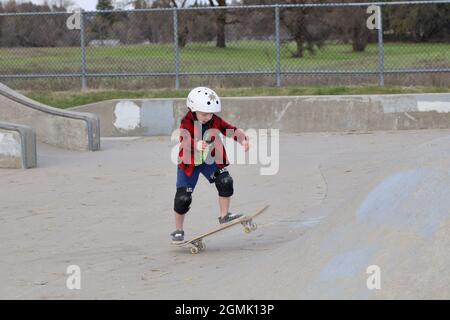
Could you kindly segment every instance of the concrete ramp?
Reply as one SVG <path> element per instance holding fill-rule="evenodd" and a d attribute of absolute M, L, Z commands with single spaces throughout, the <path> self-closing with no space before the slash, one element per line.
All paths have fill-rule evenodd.
<path fill-rule="evenodd" d="M 0 122 L 0 168 L 28 169 L 36 167 L 37 158 L 36 151 L 36 136 L 34 130 L 29 127 L 10 123 Z"/>
<path fill-rule="evenodd" d="M 0 121 L 15 123 L 25 125 L 35 129 L 38 140 L 57 147 L 74 150 L 82 150 L 95 151 L 100 149 L 100 141 L 99 120 L 97 116 L 93 114 L 62 110 L 50 107 L 28 98 L 0 83 Z"/>

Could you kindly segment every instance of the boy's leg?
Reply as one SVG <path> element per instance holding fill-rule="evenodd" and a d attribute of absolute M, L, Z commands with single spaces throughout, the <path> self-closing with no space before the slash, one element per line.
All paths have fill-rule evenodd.
<path fill-rule="evenodd" d="M 184 220 L 185 214 L 189 211 L 192 200 L 192 194 L 198 180 L 199 175 L 199 171 L 194 169 L 193 175 L 189 177 L 177 166 L 177 181 L 176 185 L 177 189 L 174 201 L 174 213 L 176 230 L 183 230 L 184 226 Z"/>
<path fill-rule="evenodd" d="M 175 222 L 176 230 L 183 230 L 184 223 L 184 219 L 185 215 L 183 214 L 179 214 L 175 211 L 174 210 L 175 216 Z"/>
<path fill-rule="evenodd" d="M 231 197 L 220 197 L 219 195 L 220 216 L 222 218 L 223 218 L 228 214 L 229 210 Z"/>
<path fill-rule="evenodd" d="M 192 194 L 193 188 L 189 187 L 178 187 L 175 195 L 174 204 L 175 222 L 176 230 L 183 230 L 184 220 L 185 214 L 189 211 L 192 200 Z"/>
<path fill-rule="evenodd" d="M 226 168 L 219 169 L 215 163 L 205 166 L 201 173 L 207 178 L 210 183 L 215 183 L 219 195 L 219 199 L 220 217 L 223 218 L 229 213 L 230 201 L 233 194 L 233 179 L 229 174 Z"/>

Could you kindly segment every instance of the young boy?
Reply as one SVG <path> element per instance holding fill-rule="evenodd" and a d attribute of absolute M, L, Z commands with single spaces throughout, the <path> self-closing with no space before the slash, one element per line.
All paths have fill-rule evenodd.
<path fill-rule="evenodd" d="M 210 183 L 214 183 L 218 191 L 220 212 L 219 223 L 227 223 L 243 215 L 229 213 L 230 198 L 233 194 L 233 180 L 226 168 L 229 164 L 224 147 L 218 134 L 218 132 L 233 139 L 243 145 L 246 153 L 249 149 L 249 140 L 243 131 L 223 120 L 215 114 L 221 111 L 221 104 L 220 99 L 214 91 L 204 86 L 192 89 L 187 98 L 188 113 L 181 119 L 180 132 L 180 141 L 179 162 L 177 169 L 176 195 L 174 200 L 175 222 L 176 230 L 171 234 L 173 243 L 179 243 L 184 241 L 183 223 L 185 214 L 189 211 L 192 200 L 192 194 L 201 173 Z"/>

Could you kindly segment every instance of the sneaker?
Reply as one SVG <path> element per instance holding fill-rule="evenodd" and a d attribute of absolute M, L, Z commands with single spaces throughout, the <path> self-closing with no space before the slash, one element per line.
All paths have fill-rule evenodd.
<path fill-rule="evenodd" d="M 172 233 L 171 234 L 172 238 L 172 242 L 175 243 L 180 243 L 184 241 L 184 231 L 182 230 L 177 230 Z"/>
<path fill-rule="evenodd" d="M 230 213 L 230 212 L 224 217 L 219 217 L 219 223 L 221 224 L 228 223 L 243 216 L 242 214 L 238 214 Z"/>

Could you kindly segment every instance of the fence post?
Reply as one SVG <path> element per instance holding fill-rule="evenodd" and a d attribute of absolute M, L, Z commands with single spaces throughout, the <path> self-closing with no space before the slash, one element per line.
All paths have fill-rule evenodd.
<path fill-rule="evenodd" d="M 80 10 L 80 34 L 81 56 L 81 89 L 84 91 L 88 89 L 87 84 L 87 65 L 86 54 L 85 33 L 85 14 L 84 10 Z"/>
<path fill-rule="evenodd" d="M 174 37 L 175 57 L 175 88 L 178 90 L 180 86 L 179 78 L 180 68 L 179 43 L 178 45 L 178 17 L 177 8 L 173 8 L 173 19 Z"/>
<path fill-rule="evenodd" d="M 379 80 L 379 84 L 380 86 L 384 86 L 384 52 L 383 31 L 382 10 L 382 5 L 379 5 L 379 14 L 377 18 L 378 18 L 378 49 L 379 53 L 378 62 Z"/>
<path fill-rule="evenodd" d="M 275 28 L 276 48 L 276 75 L 277 87 L 281 87 L 281 70 L 280 49 L 280 12 L 278 4 L 275 8 Z"/>

